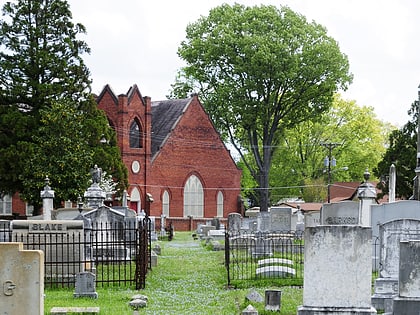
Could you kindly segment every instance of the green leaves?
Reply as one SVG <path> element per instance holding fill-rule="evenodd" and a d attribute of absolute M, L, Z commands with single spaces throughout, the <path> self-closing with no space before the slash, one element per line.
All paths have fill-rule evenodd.
<path fill-rule="evenodd" d="M 247 7 L 237 4 L 232 6 L 225 4 L 211 10 L 208 16 L 188 25 L 186 32 L 186 38 L 179 47 L 178 54 L 188 64 L 180 72 L 185 74 L 186 86 L 198 88 L 205 107 L 219 131 L 240 149 L 242 156 L 248 152 L 252 152 L 253 162 L 245 163 L 255 177 L 263 193 L 261 205 L 263 209 L 267 207 L 268 201 L 267 194 L 268 176 L 273 154 L 282 138 L 284 130 L 327 111 L 331 105 L 334 93 L 340 88 L 346 88 L 352 79 L 347 58 L 340 50 L 336 41 L 327 36 L 325 28 L 315 23 L 308 23 L 305 17 L 292 11 L 287 7 L 262 6 Z M 178 80 L 176 86 L 178 91 L 185 91 Z M 197 84 L 191 84 L 192 78 Z"/>
<path fill-rule="evenodd" d="M 98 110 L 96 104 L 90 94 L 90 74 L 81 56 L 90 51 L 86 43 L 78 39 L 78 35 L 86 31 L 83 25 L 73 23 L 68 3 L 63 0 L 46 1 L 17 0 L 13 2 L 7 2 L 3 8 L 3 17 L 0 22 L 0 192 L 13 193 L 17 191 L 30 203 L 34 205 L 36 211 L 41 202 L 40 194 L 46 175 L 51 179 L 51 186 L 55 191 L 56 204 L 68 199 L 73 200 L 88 187 L 89 171 L 95 163 L 118 181 L 119 189 L 124 189 L 127 185 L 127 173 L 116 144 L 115 132 L 110 128 L 103 112 Z M 104 135 L 109 141 L 109 145 L 104 146 L 100 144 L 100 140 Z"/>

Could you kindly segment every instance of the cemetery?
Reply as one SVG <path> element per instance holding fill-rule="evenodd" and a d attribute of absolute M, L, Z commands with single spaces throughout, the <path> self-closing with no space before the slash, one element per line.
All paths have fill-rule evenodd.
<path fill-rule="evenodd" d="M 242 314 L 258 314 L 256 307 L 264 303 L 266 312 L 282 312 L 282 288 L 299 287 L 302 293 L 301 303 L 295 307 L 294 314 L 305 315 L 395 314 L 417 315 L 420 305 L 420 200 L 395 201 L 379 205 L 375 203 L 375 193 L 373 185 L 369 183 L 369 172 L 364 172 L 365 179 L 357 191 L 357 200 L 323 204 L 319 212 L 303 213 L 300 207 L 293 209 L 285 204 L 271 207 L 267 212 L 253 211 L 244 216 L 238 213 L 230 213 L 225 224 L 218 217 L 199 224 L 188 243 L 189 249 L 210 247 L 214 253 L 223 252 L 225 270 L 227 287 L 249 287 L 258 283 L 271 285 L 264 293 L 265 299 L 255 291 L 243 300 L 250 304 L 243 308 Z M 17 302 L 26 298 L 41 314 L 101 314 L 98 306 L 55 306 L 47 310 L 44 306 L 44 291 L 62 288 L 74 290 L 72 297 L 77 300 L 97 300 L 101 297 L 96 290 L 115 286 L 147 292 L 146 281 L 147 274 L 159 269 L 160 261 L 166 261 L 160 245 L 185 246 L 177 243 L 172 222 L 167 222 L 164 215 L 157 219 L 143 212 L 137 214 L 125 205 L 113 208 L 104 205 L 105 195 L 95 179 L 84 195 L 84 202 L 79 199 L 78 208 L 52 209 L 54 194 L 47 179 L 42 194 L 44 215 L 26 220 L 0 221 L 0 240 L 3 292 L 0 307 L 7 314 L 14 314 L 21 306 L 23 314 L 28 304 Z M 135 312 L 154 304 L 148 296 L 139 294 L 131 297 L 125 306 Z"/>

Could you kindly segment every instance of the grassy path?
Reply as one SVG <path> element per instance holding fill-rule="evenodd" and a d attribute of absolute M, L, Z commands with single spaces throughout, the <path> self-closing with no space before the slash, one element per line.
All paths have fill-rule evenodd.
<path fill-rule="evenodd" d="M 97 287 L 98 299 L 82 298 L 73 299 L 74 289 L 52 290 L 46 290 L 45 307 L 45 315 L 49 314 L 49 310 L 54 306 L 100 306 L 100 315 L 134 315 L 127 303 L 133 295 L 140 293 L 148 296 L 148 303 L 146 307 L 139 310 L 137 314 L 163 315 L 236 315 L 241 313 L 249 303 L 245 297 L 250 292 L 250 288 L 236 289 L 226 289 L 227 276 L 224 264 L 224 251 L 211 251 L 202 246 L 200 241 L 194 241 L 190 232 L 177 232 L 173 241 L 158 241 L 161 248 L 161 254 L 158 258 L 158 265 L 150 270 L 147 276 L 145 290 L 135 291 L 124 287 L 104 288 Z M 270 314 L 293 315 L 297 314 L 297 306 L 302 304 L 302 290 L 297 288 L 282 287 L 282 304 L 280 313 L 269 312 L 264 310 L 264 303 L 253 303 L 260 315 Z M 255 289 L 263 296 L 265 291 L 268 287 L 259 287 Z"/>
<path fill-rule="evenodd" d="M 226 290 L 226 271 L 224 265 L 224 253 L 206 250 L 198 241 L 193 240 L 190 233 L 177 233 L 173 241 L 160 243 L 162 250 L 161 254 L 158 258 L 158 266 L 152 269 L 147 277 L 146 289 L 141 292 L 149 297 L 149 302 L 147 308 L 141 310 L 139 314 L 238 314 L 240 309 L 241 291 Z"/>

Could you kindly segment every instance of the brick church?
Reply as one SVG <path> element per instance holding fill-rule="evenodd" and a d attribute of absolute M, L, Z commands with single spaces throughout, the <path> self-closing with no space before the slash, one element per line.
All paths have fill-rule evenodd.
<path fill-rule="evenodd" d="M 129 207 L 139 213 L 143 210 L 150 215 L 185 218 L 203 218 L 226 217 L 230 212 L 241 212 L 240 189 L 241 170 L 238 168 L 196 95 L 185 99 L 157 101 L 152 102 L 150 97 L 143 97 L 136 85 L 132 86 L 126 94 L 116 95 L 107 84 L 96 99 L 99 108 L 105 111 L 110 124 L 116 131 L 118 144 L 120 148 L 123 160 L 129 172 Z"/>

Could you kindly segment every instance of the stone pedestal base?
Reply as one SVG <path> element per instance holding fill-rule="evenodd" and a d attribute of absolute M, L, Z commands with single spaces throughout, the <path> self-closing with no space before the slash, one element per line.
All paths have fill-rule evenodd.
<path fill-rule="evenodd" d="M 419 315 L 420 305 L 420 298 L 399 297 L 395 297 L 393 301 L 393 314 L 415 315 Z"/>
<path fill-rule="evenodd" d="M 392 312 L 393 303 L 393 299 L 398 296 L 389 294 L 388 295 L 382 294 L 383 295 L 374 294 L 371 299 L 372 306 L 377 310 L 380 310 L 386 312 Z"/>
<path fill-rule="evenodd" d="M 371 301 L 372 305 L 375 309 L 387 312 L 392 312 L 393 299 L 398 296 L 398 279 L 390 278 L 379 278 L 375 280 L 375 291 L 373 296 L 372 294 Z"/>
<path fill-rule="evenodd" d="M 324 315 L 322 314 L 329 315 L 364 315 L 377 314 L 377 313 L 376 309 L 372 307 L 370 308 L 351 308 L 329 307 L 311 307 L 299 306 L 298 309 L 298 315 Z"/>

